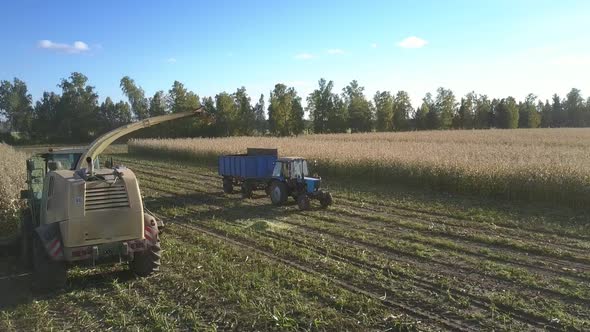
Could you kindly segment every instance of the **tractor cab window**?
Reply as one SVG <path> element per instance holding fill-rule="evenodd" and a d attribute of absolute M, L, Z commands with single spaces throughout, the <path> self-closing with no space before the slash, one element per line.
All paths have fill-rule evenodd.
<path fill-rule="evenodd" d="M 296 160 L 291 164 L 293 164 L 292 169 L 292 178 L 303 178 L 307 176 L 308 174 L 308 169 L 306 160 Z"/>
<path fill-rule="evenodd" d="M 282 167 L 283 163 L 281 162 L 276 162 L 274 166 L 273 172 L 272 175 L 274 177 L 280 177 L 282 174 Z"/>
<path fill-rule="evenodd" d="M 48 161 L 54 161 L 57 166 L 56 170 L 69 170 L 74 168 L 77 162 L 81 156 L 81 153 L 53 153 L 49 155 Z"/>

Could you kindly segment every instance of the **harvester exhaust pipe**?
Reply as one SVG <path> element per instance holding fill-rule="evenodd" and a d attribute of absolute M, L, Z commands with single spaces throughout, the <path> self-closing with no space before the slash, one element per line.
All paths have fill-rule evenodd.
<path fill-rule="evenodd" d="M 94 166 L 91 157 L 88 157 L 87 156 L 86 161 L 88 164 L 88 168 L 89 174 L 90 176 L 94 176 Z"/>

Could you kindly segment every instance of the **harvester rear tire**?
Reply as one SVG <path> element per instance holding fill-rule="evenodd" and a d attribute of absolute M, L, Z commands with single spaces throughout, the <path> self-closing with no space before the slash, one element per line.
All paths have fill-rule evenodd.
<path fill-rule="evenodd" d="M 270 195 L 271 201 L 273 205 L 279 206 L 285 204 L 288 198 L 287 188 L 285 184 L 281 182 L 277 181 L 275 181 L 271 184 Z"/>
<path fill-rule="evenodd" d="M 43 244 L 37 234 L 32 234 L 32 258 L 33 271 L 32 275 L 33 287 L 34 290 L 43 292 L 65 288 L 67 281 L 67 270 L 64 262 L 52 260 L 48 255 Z"/>
<path fill-rule="evenodd" d="M 224 179 L 223 182 L 223 189 L 224 193 L 228 194 L 232 194 L 233 192 L 233 184 L 231 180 L 232 179 Z"/>
<path fill-rule="evenodd" d="M 310 199 L 307 195 L 303 194 L 301 195 L 299 195 L 297 199 L 297 202 L 299 209 L 303 211 L 308 210 L 311 208 L 311 203 Z"/>
<path fill-rule="evenodd" d="M 156 240 L 156 245 L 150 247 L 146 250 L 142 252 L 138 252 L 134 254 L 134 258 L 129 264 L 130 270 L 136 275 L 140 277 L 146 277 L 158 271 L 159 271 L 161 263 L 161 248 L 159 236 L 158 234 Z"/>
<path fill-rule="evenodd" d="M 333 204 L 333 199 L 331 193 L 327 192 L 323 194 L 320 199 L 320 203 L 322 208 L 326 208 L 331 205 Z"/>

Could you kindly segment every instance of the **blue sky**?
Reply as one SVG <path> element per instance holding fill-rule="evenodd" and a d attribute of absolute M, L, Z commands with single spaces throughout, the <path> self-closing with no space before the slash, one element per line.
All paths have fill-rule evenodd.
<path fill-rule="evenodd" d="M 20 78 L 26 81 L 33 96 L 37 98 L 45 91 L 58 91 L 56 85 L 73 71 L 83 72 L 102 97 L 122 98 L 118 80 L 129 75 L 150 95 L 159 90 L 168 90 L 174 80 L 179 80 L 202 97 L 246 86 L 254 103 L 263 92 L 266 98 L 275 83 L 281 82 L 295 87 L 304 98 L 316 87 L 318 78 L 333 80 L 338 91 L 354 78 L 365 87 L 369 99 L 378 90 L 407 90 L 416 106 L 427 91 L 434 92 L 439 85 L 451 88 L 459 96 L 473 90 L 494 97 L 514 96 L 522 100 L 530 91 L 544 99 L 556 92 L 563 96 L 573 87 L 579 88 L 587 96 L 590 92 L 590 1 L 504 0 L 454 1 L 211 1 L 3 1 L 0 17 L 4 30 L 0 42 L 0 79 Z"/>

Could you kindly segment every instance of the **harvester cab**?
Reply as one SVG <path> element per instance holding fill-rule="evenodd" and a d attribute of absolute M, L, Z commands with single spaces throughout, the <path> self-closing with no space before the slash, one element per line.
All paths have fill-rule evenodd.
<path fill-rule="evenodd" d="M 131 170 L 124 167 L 101 168 L 98 156 L 115 140 L 131 132 L 163 122 L 195 115 L 207 115 L 201 107 L 196 111 L 164 115 L 147 119 L 121 127 L 105 134 L 94 141 L 88 148 L 80 149 L 57 150 L 35 156 L 27 161 L 28 189 L 22 196 L 27 199 L 28 207 L 25 211 L 22 222 L 22 261 L 33 269 L 33 285 L 41 289 L 59 288 L 65 285 L 67 278 L 67 266 L 86 262 L 92 264 L 127 261 L 132 271 L 139 276 L 147 276 L 158 270 L 160 265 L 159 220 L 145 211 L 137 178 Z"/>
<path fill-rule="evenodd" d="M 309 176 L 309 170 L 307 160 L 301 157 L 284 157 L 277 159 L 274 167 L 269 191 L 271 200 L 273 204 L 278 205 L 284 204 L 290 195 L 297 201 L 298 205 L 301 210 L 307 210 L 311 208 L 311 199 L 317 199 L 324 208 L 332 204 L 333 200 L 330 193 L 320 189 L 321 185 L 321 178 Z"/>

